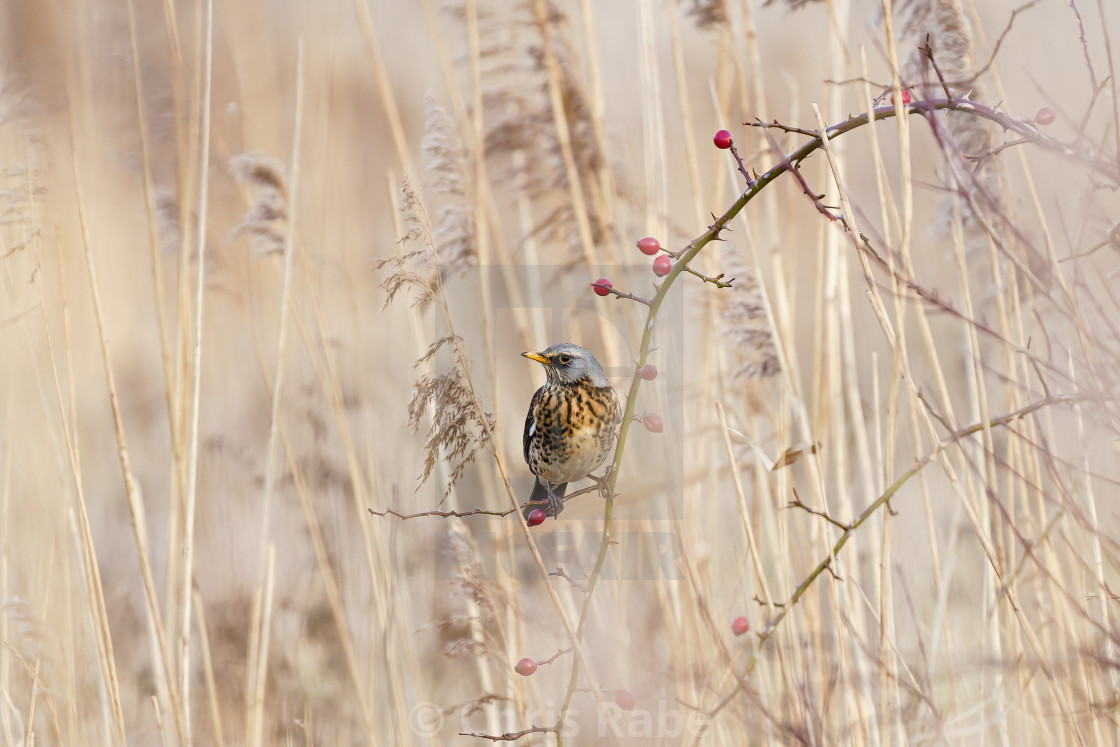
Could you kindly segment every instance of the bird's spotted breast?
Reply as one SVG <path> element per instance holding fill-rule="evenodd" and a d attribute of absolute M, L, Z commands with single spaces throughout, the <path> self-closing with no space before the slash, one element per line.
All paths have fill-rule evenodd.
<path fill-rule="evenodd" d="M 534 474 L 552 483 L 561 483 L 581 479 L 601 465 L 609 455 L 615 439 L 615 427 L 620 419 L 617 394 L 609 387 L 595 387 L 586 381 L 570 383 L 548 383 L 537 392 L 530 410 L 530 422 L 527 427 L 526 460 Z"/>

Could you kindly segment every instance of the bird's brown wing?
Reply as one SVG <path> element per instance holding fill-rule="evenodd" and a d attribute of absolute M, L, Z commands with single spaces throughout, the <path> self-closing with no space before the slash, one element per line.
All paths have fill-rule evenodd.
<path fill-rule="evenodd" d="M 523 435 L 523 453 L 526 463 L 529 463 L 529 449 L 530 441 L 536 417 L 537 407 L 544 395 L 545 387 L 541 386 L 535 393 L 532 399 L 526 418 Z"/>

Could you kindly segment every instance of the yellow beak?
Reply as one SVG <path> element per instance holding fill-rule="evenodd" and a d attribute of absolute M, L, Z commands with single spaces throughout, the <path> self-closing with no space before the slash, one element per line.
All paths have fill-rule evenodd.
<path fill-rule="evenodd" d="M 543 364 L 546 365 L 550 365 L 550 360 L 546 357 L 539 353 L 535 352 L 526 352 L 522 354 L 525 357 Z"/>

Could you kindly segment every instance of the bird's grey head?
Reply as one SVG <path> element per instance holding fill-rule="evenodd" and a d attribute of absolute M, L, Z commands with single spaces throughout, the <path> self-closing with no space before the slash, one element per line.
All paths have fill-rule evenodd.
<path fill-rule="evenodd" d="M 523 355 L 544 365 L 549 383 L 575 383 L 585 379 L 596 387 L 609 387 L 609 382 L 600 364 L 588 350 L 570 343 L 558 343 L 539 353 L 533 352 L 522 353 Z"/>

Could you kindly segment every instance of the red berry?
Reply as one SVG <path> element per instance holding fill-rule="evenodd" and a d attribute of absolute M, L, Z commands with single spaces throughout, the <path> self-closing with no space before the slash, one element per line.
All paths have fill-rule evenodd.
<path fill-rule="evenodd" d="M 630 711 L 634 709 L 635 703 L 635 696 L 629 690 L 623 689 L 617 689 L 614 694 L 615 700 L 621 709 L 625 711 Z"/>
<path fill-rule="evenodd" d="M 653 433 L 660 433 L 663 431 L 664 425 L 662 417 L 656 413 L 646 413 L 642 418 L 643 426 L 649 431 Z"/>
<path fill-rule="evenodd" d="M 731 133 L 725 129 L 721 129 L 714 134 L 713 141 L 716 147 L 720 149 L 726 149 L 730 148 L 733 142 Z"/>
<path fill-rule="evenodd" d="M 746 617 L 742 616 L 735 618 L 731 625 L 733 633 L 737 636 L 740 636 L 749 631 L 750 627 L 749 622 Z"/>
<path fill-rule="evenodd" d="M 600 296 L 606 296 L 609 294 L 609 290 L 613 287 L 612 283 L 606 278 L 600 278 L 591 284 L 596 294 Z"/>
<path fill-rule="evenodd" d="M 653 262 L 653 273 L 659 277 L 662 277 L 668 274 L 672 269 L 672 261 L 668 255 L 659 255 Z"/>
<path fill-rule="evenodd" d="M 1047 107 L 1043 107 L 1035 114 L 1035 122 L 1041 125 L 1051 125 L 1055 120 L 1055 114 L 1053 110 Z"/>
<path fill-rule="evenodd" d="M 546 517 L 546 512 L 541 509 L 535 509 L 530 511 L 526 519 L 527 523 L 530 527 L 539 525 L 545 521 Z"/>
<path fill-rule="evenodd" d="M 912 100 L 912 95 L 909 89 L 903 89 L 901 93 L 901 99 L 903 104 L 909 104 Z M 892 103 L 894 100 L 892 95 L 892 97 Z"/>
<path fill-rule="evenodd" d="M 657 377 L 658 372 L 656 367 L 650 364 L 646 364 L 641 367 L 638 372 L 640 377 L 644 380 L 651 381 Z"/>
<path fill-rule="evenodd" d="M 637 246 L 642 253 L 649 256 L 655 255 L 660 251 L 661 247 L 659 240 L 653 237 L 646 237 L 637 242 Z"/>
<path fill-rule="evenodd" d="M 531 676 L 537 670 L 538 664 L 532 659 L 527 657 L 520 660 L 515 667 L 515 671 L 519 674 L 526 677 Z"/>

